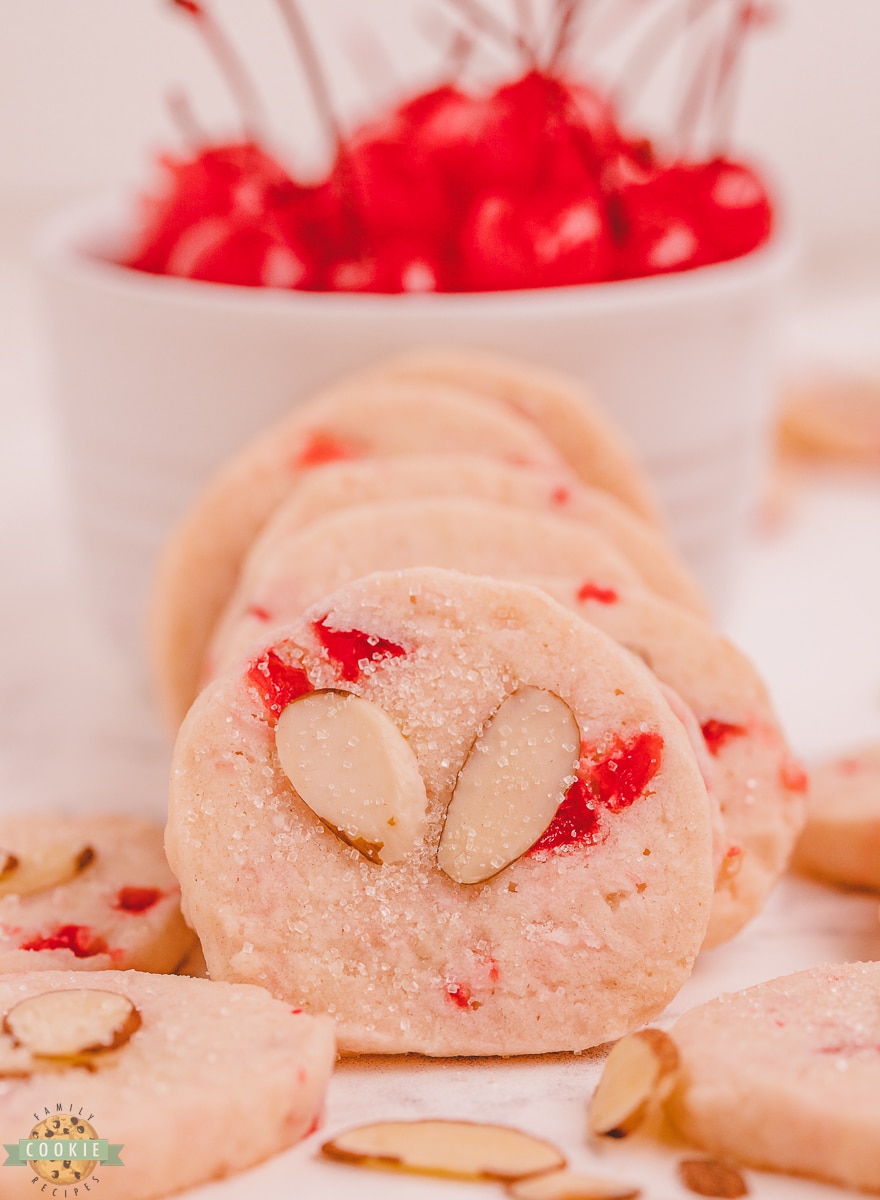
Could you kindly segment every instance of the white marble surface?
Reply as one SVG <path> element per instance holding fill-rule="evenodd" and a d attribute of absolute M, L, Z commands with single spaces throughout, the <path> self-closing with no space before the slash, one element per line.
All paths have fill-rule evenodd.
<path fill-rule="evenodd" d="M 4 580 L 0 598 L 0 810 L 111 808 L 162 815 L 168 751 L 145 690 L 90 618 L 87 597 L 79 579 L 60 466 L 42 374 L 42 351 L 21 234 L 28 222 L 8 218 L 0 223 L 0 555 Z M 754 535 L 727 623 L 729 631 L 763 669 L 796 750 L 810 758 L 880 734 L 880 478 L 826 475 L 801 484 L 791 493 L 784 519 L 772 534 Z M 585 1102 L 597 1077 L 600 1054 L 497 1062 L 370 1059 L 342 1063 L 332 1083 L 323 1132 L 250 1173 L 192 1192 L 205 1200 L 360 1197 L 422 1200 L 501 1194 L 497 1187 L 360 1172 L 315 1157 L 322 1135 L 374 1117 L 459 1116 L 500 1120 L 550 1137 L 574 1163 L 642 1184 L 647 1200 L 670 1200 L 687 1195 L 674 1178 L 675 1153 L 632 1142 L 591 1149 L 584 1137 Z M 778 889 L 765 913 L 731 944 L 705 955 L 667 1017 L 712 996 L 815 963 L 880 957 L 877 901 L 790 878 Z M 796 357 L 879 362 L 880 296 L 869 292 L 852 301 L 851 321 L 841 298 L 802 309 L 790 341 Z M 748 1172 L 753 1195 L 771 1200 L 845 1195 L 817 1184 Z"/>

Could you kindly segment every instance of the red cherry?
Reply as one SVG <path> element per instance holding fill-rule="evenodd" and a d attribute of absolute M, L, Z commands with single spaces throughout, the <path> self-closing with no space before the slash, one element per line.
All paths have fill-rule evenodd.
<path fill-rule="evenodd" d="M 748 253 L 762 244 L 770 235 L 773 223 L 773 212 L 770 199 L 761 181 L 749 167 L 720 158 L 690 168 L 713 261 L 731 259 Z"/>
<path fill-rule="evenodd" d="M 689 269 L 709 261 L 705 233 L 694 198 L 692 182 L 684 169 L 676 167 L 646 172 L 631 158 L 626 161 L 630 177 L 616 190 L 609 204 L 618 245 L 614 273 L 620 278 L 641 277 Z"/>
<path fill-rule="evenodd" d="M 603 166 L 616 152 L 624 144 L 612 105 L 592 88 L 583 83 L 567 81 L 565 85 L 565 115 L 567 128 L 582 162 L 588 165 L 597 176 Z"/>
<path fill-rule="evenodd" d="M 288 242 L 257 229 L 237 229 L 227 218 L 209 218 L 192 227 L 181 236 L 168 258 L 164 273 L 192 279 L 243 286 L 293 288 L 302 285 L 309 270 L 306 260 Z"/>
<path fill-rule="evenodd" d="M 462 238 L 462 290 L 493 290 L 574 285 L 606 278 L 610 261 L 611 239 L 604 208 L 597 192 L 585 190 L 565 195 L 540 192 L 523 195 L 490 194 L 477 201 L 465 227 Z"/>
<path fill-rule="evenodd" d="M 449 290 L 450 270 L 448 260 L 438 245 L 411 237 L 397 237 L 378 241 L 359 253 L 344 255 L 328 266 L 324 284 L 327 291 L 369 292 L 381 294 L 422 293 Z"/>
<path fill-rule="evenodd" d="M 354 215 L 367 236 L 387 235 L 393 231 L 421 236 L 435 236 L 446 230 L 450 221 L 450 210 L 446 201 L 442 179 L 435 165 L 402 138 L 368 137 L 361 135 L 348 146 L 334 167 L 331 180 L 341 194 L 348 190 Z"/>
<path fill-rule="evenodd" d="M 146 202 L 147 227 L 127 265 L 137 269 L 204 280 L 253 286 L 303 287 L 315 269 L 312 253 L 301 229 L 300 211 L 311 190 L 297 186 L 276 161 L 251 142 L 209 148 L 185 162 L 165 161 L 171 184 L 163 194 Z"/>

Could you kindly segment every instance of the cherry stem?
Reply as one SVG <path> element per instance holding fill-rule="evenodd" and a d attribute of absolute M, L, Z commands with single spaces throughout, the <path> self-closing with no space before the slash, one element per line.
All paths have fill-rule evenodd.
<path fill-rule="evenodd" d="M 487 34 L 506 49 L 513 48 L 526 55 L 530 53 L 529 47 L 524 43 L 520 34 L 512 30 L 491 11 L 483 7 L 478 0 L 443 0 L 446 5 L 453 8 L 468 21 L 477 32 Z"/>
<path fill-rule="evenodd" d="M 683 71 L 687 86 L 674 123 L 681 157 L 685 157 L 694 151 L 694 144 L 701 126 L 705 124 L 707 112 L 711 114 L 715 111 L 719 74 L 722 69 L 721 59 L 724 47 L 718 42 L 717 20 L 714 27 L 702 31 L 703 47 L 690 54 L 695 64 Z M 689 22 L 691 34 L 691 46 L 697 33 L 700 0 L 690 0 L 691 14 Z"/>
<path fill-rule="evenodd" d="M 396 66 L 382 41 L 368 24 L 359 24 L 346 41 L 348 56 L 365 89 L 371 102 L 386 89 L 394 93 L 399 93 L 399 82 L 396 78 Z"/>
<path fill-rule="evenodd" d="M 547 70 L 550 75 L 560 68 L 568 47 L 573 39 L 576 22 L 582 11 L 585 0 L 557 0 L 556 6 L 557 20 L 556 32 L 550 52 Z"/>
<path fill-rule="evenodd" d="M 537 64 L 537 58 L 538 40 L 532 8 L 529 0 L 513 0 L 513 4 L 519 39 L 529 68 L 534 68 Z"/>
<path fill-rule="evenodd" d="M 193 19 L 230 90 L 240 111 L 246 135 L 252 141 L 258 140 L 267 123 L 262 103 L 242 59 L 211 13 L 203 3 L 195 3 L 191 0 L 172 0 L 173 5 Z"/>
<path fill-rule="evenodd" d="M 460 29 L 454 31 L 447 53 L 442 76 L 454 83 L 460 81 L 475 50 L 475 42 L 473 36 Z"/>
<path fill-rule="evenodd" d="M 166 99 L 167 108 L 170 116 L 184 140 L 194 148 L 208 144 L 210 139 L 197 120 L 188 97 L 182 89 L 176 88 L 168 92 Z"/>
<path fill-rule="evenodd" d="M 719 58 L 718 69 L 713 99 L 713 116 L 711 136 L 711 148 L 716 155 L 722 147 L 728 145 L 731 136 L 739 82 L 741 75 L 740 67 L 745 36 L 751 18 L 752 4 L 747 0 L 742 0 L 736 7 L 727 28 Z"/>
<path fill-rule="evenodd" d="M 631 18 L 634 14 L 634 10 L 644 11 L 644 0 L 607 0 L 603 7 L 602 0 L 593 0 L 589 14 L 591 22 L 583 22 L 583 26 L 590 35 L 590 47 L 593 52 L 603 49 L 617 38 L 620 33 L 628 31 L 631 27 Z"/>
<path fill-rule="evenodd" d="M 617 85 L 618 95 L 612 98 L 623 107 L 623 102 L 633 103 L 634 98 L 642 94 L 653 75 L 663 63 L 682 34 L 686 37 L 713 6 L 717 4 L 717 0 L 689 0 L 682 30 L 682 18 L 681 5 L 675 2 L 659 13 L 637 41 L 621 69 L 621 77 Z"/>
<path fill-rule="evenodd" d="M 452 30 L 447 55 L 459 64 L 458 69 L 460 74 L 474 57 L 477 49 L 487 49 L 503 57 L 507 61 L 509 46 L 500 46 L 496 41 L 480 37 L 479 32 L 462 28 L 456 24 L 449 25 L 455 18 L 448 14 L 427 13 L 423 17 L 418 14 L 413 24 L 417 31 L 424 36 L 432 47 L 436 47 L 440 36 L 445 36 Z M 439 31 L 438 17 L 443 21 L 442 35 Z"/>
<path fill-rule="evenodd" d="M 295 0 L 277 0 L 278 8 L 292 38 L 319 116 L 324 125 L 335 152 L 339 153 L 343 147 L 343 139 L 324 70 L 307 26 Z"/>

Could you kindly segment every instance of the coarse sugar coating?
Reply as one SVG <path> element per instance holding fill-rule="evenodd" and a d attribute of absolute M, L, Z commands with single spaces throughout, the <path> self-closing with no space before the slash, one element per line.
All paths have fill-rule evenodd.
<path fill-rule="evenodd" d="M 721 997 L 686 1013 L 670 1031 L 681 1055 L 682 1075 L 670 1102 L 670 1114 L 686 1136 L 711 1153 L 763 1168 L 816 1177 L 853 1188 L 880 1192 L 880 963 L 856 963 L 813 968 Z"/>
<path fill-rule="evenodd" d="M 341 384 L 294 408 L 288 416 L 251 441 L 210 482 L 168 542 L 160 561 L 153 590 L 150 619 L 151 660 L 159 701 L 170 723 L 176 728 L 196 694 L 204 654 L 213 626 L 235 585 L 242 559 L 271 513 L 310 471 L 328 462 L 365 457 L 386 457 L 422 451 L 438 455 L 463 452 L 566 469 L 563 459 L 534 425 L 502 402 L 449 385 L 428 381 L 362 379 Z"/>
<path fill-rule="evenodd" d="M 582 523 L 539 512 L 522 512 L 508 505 L 456 496 L 360 505 L 335 512 L 281 538 L 255 544 L 243 567 L 240 583 L 218 625 L 204 669 L 209 678 L 266 639 L 267 629 L 296 619 L 306 608 L 348 581 L 373 572 L 423 566 L 433 566 L 514 580 L 530 573 L 587 573 L 610 584 L 639 581 L 637 568 L 622 557 L 603 534 Z"/>
<path fill-rule="evenodd" d="M 625 558 L 632 562 L 651 589 L 706 617 L 708 611 L 703 593 L 659 529 L 635 513 L 611 493 L 579 481 L 557 468 L 493 460 L 471 454 L 444 455 L 412 454 L 382 460 L 368 459 L 330 463 L 310 472 L 266 524 L 259 540 L 264 552 L 273 539 L 283 540 L 289 533 L 336 510 L 360 504 L 446 496 L 470 497 L 581 521 L 600 531 Z"/>
<path fill-rule="evenodd" d="M 165 859 L 162 827 L 137 818 L 104 814 L 73 816 L 30 813 L 0 818 L 0 968 L 2 972 L 59 970 L 100 971 L 112 968 L 159 972 L 173 972 L 194 944 L 195 937 L 180 913 L 180 888 Z"/>
<path fill-rule="evenodd" d="M 623 1035 L 657 1015 L 687 978 L 706 931 L 713 881 L 709 804 L 687 737 L 646 668 L 608 638 L 534 588 L 425 568 L 361 578 L 325 599 L 243 664 L 207 686 L 190 711 L 175 746 L 166 844 L 212 977 L 260 983 L 292 1003 L 336 1016 L 341 1049 L 352 1052 L 419 1052 L 431 1055 L 504 1055 L 581 1049 Z M 511 859 L 506 848 L 480 880 L 457 883 L 442 852 L 475 761 L 503 776 L 531 753 L 543 755 L 542 736 L 494 717 L 501 707 L 538 694 L 572 720 L 569 766 L 551 811 Z M 385 737 L 410 791 L 401 803 L 416 832 L 391 861 L 376 861 L 376 845 L 347 834 L 361 849 L 342 840 L 340 818 L 322 821 L 295 791 L 281 765 L 287 719 L 306 705 L 328 712 L 312 729 L 317 746 L 332 737 L 336 709 L 368 709 L 372 741 L 348 737 L 328 789 L 353 794 L 359 783 L 346 764 Z M 488 800 L 468 835 L 478 842 L 492 818 Z M 505 752 L 480 756 L 492 732 L 507 738 Z"/>
<path fill-rule="evenodd" d="M 795 849 L 794 864 L 798 869 L 839 885 L 880 890 L 880 743 L 874 743 L 811 767 L 806 824 Z"/>
<path fill-rule="evenodd" d="M 0 1015 L 15 1023 L 14 1007 L 29 999 L 82 989 L 126 997 L 136 1011 L 135 1027 L 120 1044 L 90 1057 L 88 1067 L 34 1061 L 0 1083 L 0 1123 L 7 1141 L 27 1139 L 37 1117 L 52 1121 L 59 1110 L 87 1120 L 98 1137 L 121 1147 L 121 1166 L 99 1164 L 89 1181 L 90 1189 L 110 1200 L 149 1200 L 241 1171 L 292 1145 L 316 1126 L 336 1054 L 331 1020 L 295 1012 L 262 989 L 181 977 L 107 971 L 85 977 L 71 971 L 0 975 Z M 12 1200 L 42 1194 L 31 1170 L 21 1168 L 4 1172 L 3 1197 Z M 3 1061 L 9 1062 L 11 1036 L 3 1034 Z M 66 1033 L 56 1015 L 51 1021 L 53 1037 Z M 46 1194 L 63 1196 L 61 1185 L 53 1192 L 50 1178 Z M 10 1052 L 29 1057 L 21 1047 Z"/>
<path fill-rule="evenodd" d="M 746 656 L 709 625 L 680 607 L 637 587 L 597 588 L 591 580 L 547 580 L 535 581 L 644 661 L 662 682 L 673 688 L 694 714 L 706 745 L 710 787 L 720 809 L 723 844 L 705 949 L 730 938 L 760 911 L 771 889 L 786 868 L 804 819 L 806 776 L 791 753 L 762 680 Z"/>
<path fill-rule="evenodd" d="M 657 506 L 640 465 L 618 430 L 598 406 L 589 392 L 575 376 L 498 353 L 451 347 L 431 347 L 406 353 L 376 364 L 376 372 L 393 379 L 432 380 L 463 387 L 478 394 L 496 398 L 533 421 L 583 480 L 615 495 L 631 509 L 656 524 L 660 524 Z"/>

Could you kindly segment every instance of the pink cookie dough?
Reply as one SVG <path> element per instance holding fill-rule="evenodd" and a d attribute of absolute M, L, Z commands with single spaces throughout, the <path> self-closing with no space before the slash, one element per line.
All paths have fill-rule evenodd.
<path fill-rule="evenodd" d="M 376 371 L 394 379 L 431 380 L 464 387 L 471 391 L 500 400 L 535 423 L 583 481 L 606 490 L 648 520 L 659 525 L 658 509 L 643 472 L 621 434 L 583 385 L 575 376 L 499 354 L 458 348 L 433 347 L 404 354 L 376 365 Z"/>
<path fill-rule="evenodd" d="M 153 1200 L 246 1169 L 288 1148 L 317 1126 L 335 1055 L 332 1020 L 292 1012 L 290 1005 L 272 998 L 264 989 L 179 977 L 108 971 L 85 977 L 71 971 L 0 975 L 0 1021 L 21 1001 L 49 993 L 86 989 L 125 996 L 135 1006 L 141 1022 L 126 1042 L 93 1058 L 87 1067 L 37 1061 L 13 1067 L 21 1074 L 0 1080 L 0 1127 L 6 1144 L 28 1138 L 35 1125 L 60 1119 L 65 1114 L 87 1121 L 98 1137 L 121 1147 L 119 1167 L 101 1163 L 79 1184 L 43 1184 L 27 1166 L 5 1169 L 2 1184 L 3 1200 L 24 1200 L 36 1196 L 72 1200 L 94 1195 L 111 1200 Z M 0 1072 L 6 1075 L 24 1053 L 7 1033 L 0 1035 Z M 70 1137 L 89 1137 L 73 1125 Z"/>
<path fill-rule="evenodd" d="M 786 868 L 804 819 L 807 777 L 791 753 L 762 680 L 748 659 L 722 635 L 681 607 L 633 586 L 599 587 L 590 580 L 541 580 L 536 582 L 643 660 L 662 682 L 674 690 L 694 714 L 704 740 L 711 789 L 721 811 L 722 853 L 705 949 L 729 939 L 761 910 L 770 891 Z"/>
<path fill-rule="evenodd" d="M 688 976 L 705 935 L 713 889 L 711 808 L 688 738 L 647 668 L 608 638 L 534 587 L 424 568 L 375 574 L 342 587 L 201 693 L 180 730 L 174 754 L 166 846 L 213 978 L 261 983 L 294 1005 L 335 1015 L 341 1049 L 350 1052 L 418 1052 L 434 1056 L 526 1054 L 584 1049 L 630 1032 L 661 1012 Z M 300 797 L 281 765 L 280 737 L 291 713 L 358 703 L 393 731 L 401 806 L 415 822 L 394 862 L 378 859 L 364 837 L 349 845 Z M 443 838 L 472 756 L 523 785 L 516 767 L 544 737 L 498 720 L 508 748 L 492 759 L 479 751 L 501 705 L 534 689 L 568 708 L 573 725 L 570 768 L 546 821 L 527 818 L 525 849 L 507 863 L 493 856 L 493 876 L 459 883 L 440 864 Z M 371 753 L 375 740 L 365 732 L 348 739 L 323 796 L 355 792 L 363 775 L 344 757 Z M 333 734 L 330 716 L 309 727 L 319 747 Z M 532 815 L 539 799 L 522 786 Z M 479 823 L 489 820 L 481 787 Z"/>
<path fill-rule="evenodd" d="M 707 617 L 707 604 L 697 584 L 660 531 L 610 493 L 583 483 L 554 468 L 519 465 L 472 455 L 446 455 L 419 454 L 380 460 L 370 459 L 332 463 L 310 473 L 278 509 L 263 530 L 259 540 L 264 549 L 274 540 L 282 541 L 289 533 L 337 510 L 362 504 L 445 497 L 469 497 L 581 521 L 601 532 L 622 555 L 635 565 L 651 590 Z"/>
<path fill-rule="evenodd" d="M 193 946 L 196 938 L 180 914 L 180 888 L 165 859 L 162 827 L 131 817 L 100 815 L 78 817 L 47 814 L 0 817 L 0 866 L 11 855 L 19 864 L 7 873 L 0 873 L 0 972 L 60 970 L 96 972 L 112 968 L 162 973 L 174 971 Z M 46 886 L 20 893 L 22 882 L 41 864 Z"/>
<path fill-rule="evenodd" d="M 857 963 L 810 969 L 716 999 L 685 1014 L 670 1031 L 682 1058 L 682 1076 L 670 1103 L 670 1113 L 684 1135 L 713 1154 L 761 1168 L 814 1177 L 852 1188 L 880 1192 L 880 963 Z"/>
<path fill-rule="evenodd" d="M 463 452 L 566 470 L 563 459 L 534 424 L 500 401 L 448 385 L 426 381 L 361 380 L 339 386 L 295 408 L 290 415 L 248 444 L 208 485 L 171 538 L 161 558 L 155 582 L 150 613 L 150 653 L 158 699 L 170 724 L 176 728 L 196 693 L 204 655 L 213 627 L 235 584 L 244 555 L 272 512 L 313 469 L 331 461 L 429 451 L 438 455 Z"/>
<path fill-rule="evenodd" d="M 217 627 L 204 670 L 209 678 L 266 639 L 268 629 L 296 619 L 305 609 L 349 580 L 378 571 L 424 566 L 435 566 L 514 580 L 526 574 L 582 572 L 610 584 L 639 581 L 637 568 L 621 557 L 604 535 L 584 524 L 548 514 L 520 511 L 508 505 L 467 498 L 448 497 L 369 504 L 338 511 L 280 538 L 255 544 L 243 567 L 240 583 Z"/>
<path fill-rule="evenodd" d="M 880 744 L 871 744 L 811 768 L 806 824 L 795 851 L 794 864 L 797 869 L 839 885 L 880 890 Z"/>

